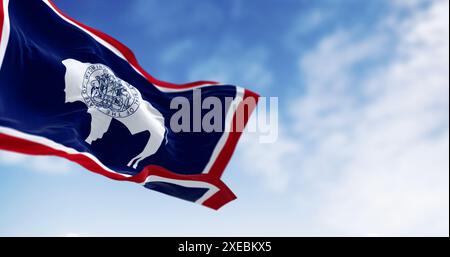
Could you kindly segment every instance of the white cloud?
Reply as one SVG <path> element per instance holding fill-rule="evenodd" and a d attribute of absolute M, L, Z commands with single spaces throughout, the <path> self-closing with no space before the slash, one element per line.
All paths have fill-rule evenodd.
<path fill-rule="evenodd" d="M 290 48 L 295 50 L 299 48 L 299 45 L 302 41 L 302 39 L 314 34 L 331 19 L 332 15 L 331 16 L 329 10 L 321 9 L 317 9 L 309 11 L 304 15 L 303 14 L 298 16 L 290 30 L 286 33 L 285 38 L 284 37 L 286 46 Z"/>
<path fill-rule="evenodd" d="M 7 165 L 12 165 L 17 164 L 23 162 L 26 158 L 26 156 L 24 155 L 19 154 L 10 152 L 2 151 L 0 151 L 0 163 Z"/>
<path fill-rule="evenodd" d="M 393 0 L 393 4 L 399 7 L 405 8 L 415 8 L 419 5 L 428 2 L 430 2 L 430 0 Z M 432 1 L 434 0 L 431 0 Z"/>
<path fill-rule="evenodd" d="M 186 39 L 175 43 L 167 48 L 162 54 L 161 58 L 162 62 L 166 63 L 170 63 L 175 62 L 181 58 L 185 53 L 185 52 L 190 50 L 192 48 L 193 44 L 191 40 Z"/>
<path fill-rule="evenodd" d="M 289 182 L 292 177 L 291 171 L 296 161 L 294 157 L 301 151 L 301 146 L 288 138 L 282 132 L 275 143 L 271 144 L 261 144 L 259 139 L 260 135 L 256 132 L 245 131 L 239 143 L 238 153 L 235 157 L 243 170 L 260 177 L 263 181 L 263 185 L 273 192 L 283 192 L 289 187 Z M 254 114 L 251 119 L 250 123 L 255 121 Z"/>
<path fill-rule="evenodd" d="M 63 237 L 80 237 L 80 235 L 76 233 L 66 233 L 68 234 L 64 234 Z"/>
<path fill-rule="evenodd" d="M 189 74 L 189 80 L 194 81 L 199 79 L 217 81 L 224 83 L 231 83 L 247 87 L 250 85 L 255 88 L 262 88 L 270 86 L 273 82 L 273 73 L 267 68 L 268 58 L 268 54 L 265 48 L 256 47 L 248 52 L 237 43 L 230 40 L 225 40 L 213 55 L 208 59 L 204 60 L 198 65 L 192 68 Z"/>
<path fill-rule="evenodd" d="M 186 31 L 190 30 L 197 31 L 214 30 L 221 25 L 224 19 L 223 14 L 218 6 L 211 2 L 207 1 L 203 1 L 200 8 L 199 4 L 194 3 L 190 1 L 169 1 L 147 0 L 139 0 L 131 2 L 131 8 L 125 13 L 127 20 L 136 21 L 140 24 L 146 24 L 148 33 L 163 35 L 179 33 L 179 31 Z M 178 17 L 184 17 L 188 14 L 189 19 L 181 19 Z M 157 9 L 158 13 L 154 13 Z"/>
<path fill-rule="evenodd" d="M 353 72 L 361 59 L 368 59 L 383 52 L 376 47 L 386 47 L 376 34 L 366 42 L 342 41 L 339 33 L 328 38 L 313 52 L 302 59 L 301 68 L 308 77 L 309 93 L 294 105 L 298 131 L 307 142 L 313 146 L 310 153 L 298 161 L 306 163 L 302 167 L 307 175 L 302 177 L 310 186 L 310 191 L 299 193 L 300 202 L 305 201 L 313 194 L 317 203 L 317 222 L 324 224 L 332 231 L 353 234 L 377 233 L 382 234 L 448 234 L 449 221 L 449 154 L 448 109 L 449 105 L 448 20 L 448 2 L 437 2 L 430 8 L 399 24 L 398 30 L 394 31 L 398 37 L 398 43 L 390 49 L 394 58 L 386 65 L 375 71 L 363 80 L 353 79 Z M 323 181 L 323 176 L 331 179 Z"/>
<path fill-rule="evenodd" d="M 284 187 L 297 190 L 299 207 L 311 213 L 302 224 L 316 234 L 388 235 L 415 234 L 449 235 L 449 40 L 449 1 L 436 1 L 427 9 L 416 9 L 413 15 L 405 19 L 395 15 L 383 22 L 366 39 L 351 29 L 336 31 L 322 40 L 313 51 L 302 57 L 299 66 L 307 87 L 305 95 L 292 103 L 293 126 L 284 129 L 296 131 L 280 137 L 280 142 L 270 146 L 242 146 L 243 162 L 247 159 L 252 160 L 247 170 L 254 170 L 269 187 L 282 191 Z M 369 62 L 373 65 L 365 70 L 364 64 Z M 275 185 L 271 185 L 272 178 L 285 178 L 274 181 Z"/>
<path fill-rule="evenodd" d="M 0 165 L 3 165 L 4 167 L 25 168 L 30 169 L 30 170 L 47 174 L 64 174 L 68 173 L 73 170 L 78 166 L 62 158 L 57 157 L 43 156 L 31 156 L 10 152 L 0 151 Z"/>

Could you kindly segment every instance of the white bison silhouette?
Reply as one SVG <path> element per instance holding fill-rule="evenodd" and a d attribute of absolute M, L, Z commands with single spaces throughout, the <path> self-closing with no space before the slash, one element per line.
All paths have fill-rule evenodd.
<path fill-rule="evenodd" d="M 124 124 L 133 135 L 145 131 L 149 131 L 151 135 L 143 151 L 135 157 L 131 159 L 127 166 L 132 166 L 136 169 L 140 161 L 154 154 L 158 150 L 164 139 L 166 129 L 164 125 L 164 119 L 161 113 L 148 102 L 143 100 L 138 90 L 116 76 L 107 66 L 100 64 L 83 63 L 73 59 L 67 59 L 62 62 L 66 68 L 65 79 L 65 102 L 70 103 L 79 101 L 84 103 L 88 108 L 88 112 L 92 118 L 90 135 L 84 140 L 89 144 L 98 139 L 101 139 L 108 130 L 113 118 Z"/>

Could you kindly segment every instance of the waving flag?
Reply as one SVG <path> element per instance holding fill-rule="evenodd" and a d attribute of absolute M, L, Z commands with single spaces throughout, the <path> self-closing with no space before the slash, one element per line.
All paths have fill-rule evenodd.
<path fill-rule="evenodd" d="M 150 189 L 217 209 L 236 197 L 220 179 L 237 143 L 242 130 L 235 129 L 239 117 L 243 117 L 244 126 L 259 97 L 253 92 L 234 86 L 205 81 L 179 85 L 157 80 L 142 69 L 131 51 L 118 41 L 103 33 L 80 23 L 63 14 L 50 0 L 34 1 L 0 0 L 0 149 L 35 155 L 54 155 L 76 162 L 91 171 L 116 180 L 136 182 Z M 220 129 L 207 132 L 203 130 L 179 131 L 171 127 L 172 117 L 180 111 L 173 106 L 181 106 L 183 98 L 193 102 L 193 115 L 188 118 L 192 128 L 209 114 L 207 110 L 201 109 L 195 114 L 196 99 L 205 99 L 211 97 L 219 100 L 221 112 Z M 245 104 L 248 99 L 253 100 L 253 104 Z"/>

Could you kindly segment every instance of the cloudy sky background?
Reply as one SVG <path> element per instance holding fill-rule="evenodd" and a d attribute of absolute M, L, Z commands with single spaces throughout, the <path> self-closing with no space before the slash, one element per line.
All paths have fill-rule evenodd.
<path fill-rule="evenodd" d="M 80 235 L 84 236 L 243 235 L 267 236 L 292 235 L 449 235 L 449 0 L 382 0 L 360 1 L 240 0 L 220 1 L 216 0 L 118 1 L 70 1 L 56 0 L 56 4 L 70 15 L 119 39 L 133 49 L 144 68 L 158 78 L 174 82 L 209 79 L 242 85 L 263 95 L 279 97 L 279 137 L 276 143 L 261 145 L 255 132 L 245 134 L 224 176 L 225 181 L 239 198 L 217 212 L 145 189 L 134 184 L 113 181 L 91 173 L 65 160 L 49 157 L 32 157 L 0 152 L 0 236 L 11 235 L 16 236 Z"/>

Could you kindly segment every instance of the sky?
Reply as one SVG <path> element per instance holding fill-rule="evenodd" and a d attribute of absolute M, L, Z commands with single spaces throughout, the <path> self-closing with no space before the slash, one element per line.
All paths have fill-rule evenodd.
<path fill-rule="evenodd" d="M 245 133 L 222 178 L 239 198 L 216 211 L 145 189 L 135 184 L 111 180 L 89 172 L 75 164 L 54 157 L 32 157 L 0 151 L 0 236 L 382 236 L 449 235 L 449 0 L 344 0 L 340 1 L 272 0 L 196 0 L 70 1 L 54 0 L 56 4 L 67 14 L 120 40 L 133 50 L 142 66 L 152 75 L 163 80 L 179 83 L 197 80 L 213 80 L 243 86 L 268 97 L 279 97 L 278 139 L 274 143 L 261 144 L 256 133 Z"/>

